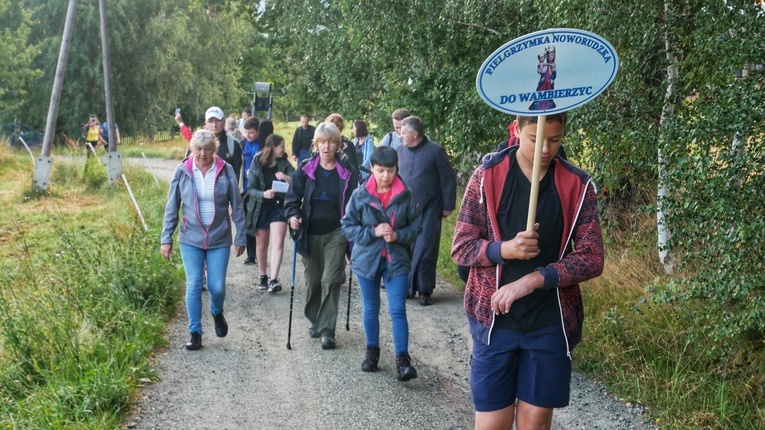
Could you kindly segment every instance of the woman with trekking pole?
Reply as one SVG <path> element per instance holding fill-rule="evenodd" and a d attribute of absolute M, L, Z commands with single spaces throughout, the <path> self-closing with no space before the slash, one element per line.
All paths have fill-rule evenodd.
<path fill-rule="evenodd" d="M 384 280 L 392 326 L 392 334 L 396 358 L 397 378 L 401 382 L 418 377 L 408 353 L 408 324 L 405 309 L 411 260 L 410 250 L 422 228 L 420 210 L 410 190 L 397 175 L 398 156 L 396 150 L 389 147 L 378 147 L 371 154 L 370 161 L 372 174 L 362 187 L 355 191 L 350 200 L 346 213 L 341 222 L 343 235 L 354 244 L 351 259 L 351 268 L 356 273 L 363 301 L 363 322 L 366 339 L 366 355 L 361 367 L 364 372 L 377 371 L 380 354 L 379 339 L 380 281 Z"/>
<path fill-rule="evenodd" d="M 358 183 L 358 171 L 341 151 L 341 133 L 333 123 L 322 123 L 316 129 L 313 142 L 314 153 L 308 159 L 304 160 L 295 172 L 285 200 L 285 215 L 292 230 L 296 232 L 297 252 L 302 256 L 306 283 L 306 301 L 304 313 L 310 322 L 309 335 L 313 338 L 321 338 L 321 349 L 332 349 L 336 348 L 335 333 L 340 291 L 345 276 L 345 254 L 348 243 L 340 230 L 340 221 L 344 213 L 346 204 Z"/>

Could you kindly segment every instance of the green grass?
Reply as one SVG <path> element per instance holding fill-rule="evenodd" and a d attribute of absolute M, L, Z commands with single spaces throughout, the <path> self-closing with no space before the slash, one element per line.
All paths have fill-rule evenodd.
<path fill-rule="evenodd" d="M 10 151 L 0 142 L 0 203 L 9 210 L 0 212 L 0 285 L 0 423 L 0 429 L 38 429 L 61 428 L 98 429 L 119 428 L 139 383 L 155 378 L 150 359 L 153 349 L 164 343 L 163 331 L 180 298 L 182 271 L 177 261 L 167 262 L 159 256 L 157 243 L 166 190 L 155 185 L 151 176 L 138 169 L 126 169 L 125 173 L 150 227 L 148 232 L 144 231 L 122 182 L 107 188 L 104 168 L 95 161 L 54 162 L 49 189 L 45 194 L 30 192 L 32 169 L 28 154 Z"/>
<path fill-rule="evenodd" d="M 451 250 L 454 232 L 457 218 L 462 201 L 464 190 L 458 189 L 457 196 L 456 209 L 451 213 L 449 217 L 443 219 L 442 224 L 442 230 L 437 266 L 438 275 L 459 289 L 464 289 L 464 285 L 457 272 L 457 267 L 451 258 Z"/>
<path fill-rule="evenodd" d="M 609 251 L 604 275 L 583 285 L 585 308 L 585 336 L 575 353 L 577 367 L 594 374 L 627 401 L 646 405 L 653 420 L 666 428 L 697 429 L 765 429 L 765 354 L 762 343 L 741 338 L 736 345 L 717 345 L 705 339 L 695 340 L 690 336 L 692 322 L 685 317 L 690 310 L 698 310 L 702 303 L 689 303 L 675 307 L 651 301 L 650 285 L 661 282 L 663 275 L 655 256 L 631 254 L 627 248 Z"/>

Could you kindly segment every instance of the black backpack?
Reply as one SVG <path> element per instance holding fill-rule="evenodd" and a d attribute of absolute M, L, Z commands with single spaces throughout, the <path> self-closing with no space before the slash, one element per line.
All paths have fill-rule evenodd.
<path fill-rule="evenodd" d="M 394 132 L 391 132 L 387 134 L 388 140 L 387 144 L 384 146 L 386 146 L 390 147 L 392 143 L 392 136 Z M 384 138 L 383 139 L 384 141 Z"/>

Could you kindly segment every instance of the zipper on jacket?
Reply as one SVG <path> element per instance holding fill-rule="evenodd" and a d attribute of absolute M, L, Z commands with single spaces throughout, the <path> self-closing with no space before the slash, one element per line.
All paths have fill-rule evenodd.
<path fill-rule="evenodd" d="M 563 250 L 559 258 L 559 260 L 563 258 L 566 250 L 573 234 L 573 232 L 580 214 L 585 198 L 587 189 L 593 179 L 589 179 L 585 185 L 583 194 L 582 194 L 578 208 L 572 224 L 572 228 L 570 232 Z M 563 313 L 560 295 L 560 289 L 556 287 L 556 293 L 561 320 L 561 324 L 565 340 L 567 357 L 572 361 L 572 356 L 568 337 L 566 334 L 565 322 L 563 318 Z M 595 188 L 594 183 L 593 186 Z"/>

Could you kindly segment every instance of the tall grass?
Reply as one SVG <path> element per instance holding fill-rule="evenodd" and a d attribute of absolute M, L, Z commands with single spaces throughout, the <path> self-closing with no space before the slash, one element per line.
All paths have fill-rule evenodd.
<path fill-rule="evenodd" d="M 180 268 L 161 259 L 156 240 L 165 191 L 153 186 L 153 180 L 141 171 L 127 171 L 133 189 L 153 229 L 148 233 L 144 232 L 126 193 L 119 183 L 110 188 L 88 185 L 85 164 L 55 162 L 49 194 L 36 200 L 23 197 L 31 181 L 31 166 L 25 167 L 22 156 L 0 147 L 0 177 L 3 183 L 0 204 L 13 210 L 0 217 L 0 232 L 4 244 L 0 266 L 0 376 L 0 428 L 21 429 L 77 428 L 88 429 L 119 428 L 138 384 L 155 377 L 149 358 L 153 349 L 164 342 L 162 332 L 179 299 L 182 281 Z"/>
<path fill-rule="evenodd" d="M 765 429 L 765 398 L 763 390 L 765 379 L 764 355 L 762 346 L 742 339 L 740 344 L 723 346 L 708 342 L 694 342 L 689 335 L 691 321 L 685 318 L 685 310 L 701 304 L 689 303 L 675 307 L 652 301 L 651 286 L 667 281 L 655 253 L 655 218 L 649 215 L 640 216 L 638 231 L 628 236 L 612 231 L 605 232 L 611 242 L 603 275 L 582 285 L 586 314 L 583 340 L 574 353 L 576 367 L 595 375 L 626 401 L 646 406 L 655 423 L 667 428 L 696 429 Z M 709 353 L 718 347 L 731 350 L 731 360 L 715 359 L 721 355 Z M 747 358 L 736 364 L 732 358 L 743 354 Z"/>
<path fill-rule="evenodd" d="M 446 218 L 442 219 L 442 232 L 439 247 L 437 266 L 437 271 L 440 277 L 446 280 L 451 284 L 463 289 L 464 285 L 457 272 L 457 267 L 451 258 L 451 249 L 456 222 L 462 201 L 464 190 L 458 188 L 457 195 L 456 209 Z"/>

